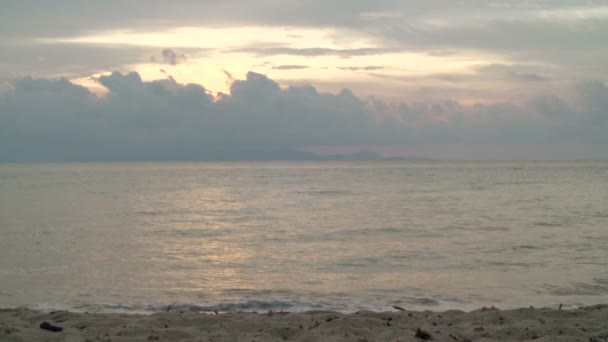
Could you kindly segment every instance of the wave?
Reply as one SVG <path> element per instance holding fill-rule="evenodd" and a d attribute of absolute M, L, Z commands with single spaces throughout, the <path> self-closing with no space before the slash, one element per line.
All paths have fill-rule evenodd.
<path fill-rule="evenodd" d="M 67 311 L 82 313 L 115 313 L 138 314 L 152 314 L 164 312 L 196 312 L 209 314 L 231 312 L 296 312 L 319 311 L 329 311 L 349 313 L 361 310 L 384 311 L 390 310 L 395 305 L 399 305 L 411 310 L 438 310 L 476 308 L 472 303 L 455 299 L 419 297 L 403 297 L 396 300 L 389 300 L 376 302 L 358 298 L 350 298 L 346 296 L 337 298 L 329 298 L 313 302 L 306 302 L 295 299 L 275 300 L 259 300 L 255 299 L 249 300 L 221 302 L 215 303 L 186 303 L 177 301 L 172 303 L 147 305 L 131 304 L 104 303 L 92 304 L 87 303 L 65 304 L 59 304 L 43 303 L 21 306 L 28 309 L 44 312 Z M 0 305 L 0 309 L 13 309 L 17 306 L 4 306 Z"/>
<path fill-rule="evenodd" d="M 285 311 L 306 311 L 324 308 L 320 305 L 313 305 L 307 304 L 294 300 L 272 300 L 268 301 L 260 300 L 248 300 L 233 302 L 200 304 L 175 302 L 170 304 L 136 305 L 111 303 L 91 304 L 56 304 L 44 303 L 28 305 L 22 307 L 42 312 L 65 311 L 99 313 L 109 313 L 152 314 L 162 312 L 187 311 L 206 313 L 233 312 L 237 311 L 248 312 L 263 312 L 272 311 L 276 312 Z M 5 306 L 1 309 L 9 309 L 15 307 Z"/>

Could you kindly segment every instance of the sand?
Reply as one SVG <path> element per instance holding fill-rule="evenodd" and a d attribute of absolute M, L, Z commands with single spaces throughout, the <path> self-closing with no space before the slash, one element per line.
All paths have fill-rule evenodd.
<path fill-rule="evenodd" d="M 399 311 L 378 313 L 366 311 L 349 314 L 329 312 L 283 313 L 234 313 L 204 314 L 192 312 L 171 312 L 148 315 L 104 314 L 61 312 L 44 313 L 25 309 L 0 310 L 0 341 L 198 341 L 422 341 L 426 340 L 439 341 L 574 341 L 597 342 L 608 341 L 608 305 L 599 305 L 569 310 L 524 308 L 512 310 L 485 308 L 467 313 L 460 311 L 430 312 Z M 40 324 L 46 322 L 65 328 L 60 332 L 52 332 L 40 329 Z"/>

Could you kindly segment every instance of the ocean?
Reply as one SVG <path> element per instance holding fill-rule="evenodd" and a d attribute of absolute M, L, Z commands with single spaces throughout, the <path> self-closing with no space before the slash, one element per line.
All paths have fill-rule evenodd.
<path fill-rule="evenodd" d="M 0 307 L 24 306 L 44 310 L 65 309 L 94 312 L 149 312 L 171 310 L 223 311 L 390 310 L 394 305 L 415 310 L 473 309 L 493 305 L 500 308 L 575 306 L 608 303 L 608 162 L 390 162 L 300 162 L 0 164 Z"/>

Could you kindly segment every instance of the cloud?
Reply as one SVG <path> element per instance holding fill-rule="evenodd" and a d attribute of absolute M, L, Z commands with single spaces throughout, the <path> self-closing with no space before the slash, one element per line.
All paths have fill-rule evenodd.
<path fill-rule="evenodd" d="M 98 82 L 109 90 L 103 98 L 65 79 L 43 79 L 23 78 L 12 81 L 12 88 L 0 94 L 0 160 L 197 160 L 221 156 L 226 151 L 289 149 L 312 146 L 435 144 L 555 144 L 572 143 L 608 146 L 608 89 L 603 82 L 585 82 L 574 87 L 567 100 L 556 95 L 536 96 L 530 102 L 465 105 L 452 101 L 392 103 L 374 99 L 360 99 L 347 89 L 334 94 L 319 92 L 313 85 L 283 87 L 265 75 L 249 72 L 246 79 L 233 81 L 229 93 L 213 98 L 202 85 L 177 83 L 174 79 L 144 81 L 138 73 L 114 73 L 97 78 Z"/>
<path fill-rule="evenodd" d="M 548 79 L 546 77 L 542 76 L 535 72 L 536 66 L 518 65 L 494 64 L 489 65 L 484 65 L 477 68 L 477 71 L 481 74 L 487 76 L 496 76 L 504 78 L 518 81 L 537 82 L 547 81 Z"/>
<path fill-rule="evenodd" d="M 450 73 L 442 73 L 423 75 L 397 75 L 389 73 L 368 72 L 367 74 L 374 77 L 390 80 L 403 81 L 409 82 L 416 81 L 418 82 L 432 80 L 445 82 L 455 84 L 462 84 L 469 81 L 476 80 L 480 78 L 480 76 L 476 74 Z"/>
<path fill-rule="evenodd" d="M 193 64 L 205 58 L 223 60 L 261 56 L 295 56 L 289 59 L 290 64 L 313 64 L 299 57 L 330 56 L 340 58 L 372 56 L 366 63 L 399 67 L 400 59 L 385 54 L 422 54 L 445 58 L 451 62 L 464 58 L 492 61 L 508 64 L 531 64 L 543 66 L 543 70 L 505 72 L 500 75 L 485 73 L 488 78 L 510 81 L 519 88 L 525 81 L 531 89 L 541 83 L 558 83 L 570 80 L 608 79 L 608 70 L 603 62 L 608 59 L 608 46 L 604 43 L 608 25 L 608 7 L 604 0 L 565 1 L 546 1 L 508 0 L 498 3 L 489 0 L 471 1 L 431 0 L 422 2 L 413 0 L 342 0 L 330 1 L 312 0 L 302 3 L 295 0 L 264 0 L 264 7 L 247 0 L 229 0 L 221 3 L 205 1 L 184 1 L 174 4 L 159 0 L 85 2 L 72 0 L 56 0 L 51 4 L 28 0 L 4 0 L 0 15 L 0 77 L 20 77 L 27 75 L 42 77 L 82 77 L 111 70 L 130 70 L 133 66 L 150 61 L 151 54 L 157 61 L 170 65 L 180 64 L 180 53 L 186 53 Z M 225 45 L 209 42 L 183 30 L 187 28 L 205 30 L 219 27 L 233 29 L 241 35 L 227 35 Z M 180 36 L 160 46 L 169 47 L 164 54 L 143 47 L 135 48 L 128 37 L 146 34 L 148 39 L 135 42 L 139 44 L 160 44 L 153 36 L 161 31 L 166 40 Z M 212 52 L 205 54 L 186 50 L 187 46 L 208 47 Z M 92 37 L 106 37 L 96 46 L 81 43 Z M 269 35 L 248 35 L 248 28 L 269 32 Z M 356 79 L 342 80 L 345 87 L 354 87 Z M 367 87 L 387 92 L 377 83 Z M 235 56 L 234 52 L 247 53 L 253 56 Z M 472 96 L 483 97 L 478 87 Z M 123 33 L 122 41 L 112 41 Z M 112 45 L 107 42 L 118 42 L 124 45 Z M 113 13 L 110 17 L 99 13 Z"/>
<path fill-rule="evenodd" d="M 177 55 L 173 50 L 169 49 L 166 49 L 162 50 L 162 56 L 165 63 L 172 65 L 176 65 L 177 63 Z"/>
<path fill-rule="evenodd" d="M 245 48 L 233 49 L 232 52 L 250 53 L 260 57 L 279 55 L 306 56 L 335 56 L 344 57 L 365 56 L 380 55 L 388 53 L 403 51 L 403 48 L 368 48 L 346 49 L 316 48 L 298 48 L 282 47 L 266 48 L 249 47 Z"/>
<path fill-rule="evenodd" d="M 226 76 L 226 84 L 227 86 L 231 86 L 234 81 L 236 80 L 232 74 L 228 71 L 224 69 L 221 69 L 222 73 Z"/>
<path fill-rule="evenodd" d="M 8 45 L 0 49 L 0 77 L 16 78 L 31 75 L 41 77 L 49 77 L 47 75 L 71 77 L 84 77 L 99 72 L 105 72 L 109 70 L 121 70 L 127 65 L 135 64 L 143 61 L 157 49 L 120 45 L 110 45 L 102 46 L 87 44 L 64 44 L 30 45 L 21 43 L 13 46 Z M 6 64 L 6 69 L 2 69 L 2 64 Z"/>
<path fill-rule="evenodd" d="M 489 95 L 488 83 L 492 85 L 503 83 L 520 86 L 536 83 L 548 82 L 550 79 L 538 73 L 537 70 L 545 70 L 541 67 L 515 64 L 514 65 L 500 64 L 485 64 L 473 68 L 472 72 L 436 73 L 417 75 L 413 75 L 378 72 L 383 67 L 339 67 L 337 69 L 357 71 L 368 71 L 366 74 L 375 78 L 403 82 L 405 90 L 405 84 L 415 82 L 419 85 L 431 82 L 437 87 L 442 84 L 460 88 L 467 92 L 479 94 Z M 487 89 L 475 89 L 476 85 L 485 87 Z M 453 91 L 451 96 L 457 96 L 457 92 Z M 447 89 L 446 97 L 450 95 L 449 89 Z M 502 99 L 506 94 L 502 90 Z"/>
<path fill-rule="evenodd" d="M 315 142 L 350 141 L 361 135 L 355 128 L 362 127 L 368 118 L 364 103 L 347 91 L 335 95 L 318 93 L 313 87 L 306 86 L 281 89 L 277 83 L 261 74 L 249 73 L 246 79 L 232 82 L 231 92 L 214 99 L 202 86 L 194 84 L 180 84 L 171 79 L 147 82 L 134 72 L 126 74 L 116 72 L 98 78 L 98 82 L 109 90 L 104 98 L 96 97 L 87 90 L 64 79 L 54 80 L 25 78 L 13 81 L 13 89 L 0 95 L 0 160 L 132 160 L 203 159 L 213 151 L 275 148 L 288 148 Z"/>
<path fill-rule="evenodd" d="M 186 60 L 186 58 L 185 54 L 179 54 L 174 51 L 175 50 L 169 49 L 163 49 L 161 52 L 162 58 L 164 63 L 174 66 Z"/>
<path fill-rule="evenodd" d="M 292 70 L 307 69 L 311 67 L 304 65 L 279 65 L 277 66 L 273 66 L 272 69 L 277 70 Z"/>
<path fill-rule="evenodd" d="M 598 61 L 606 57 L 608 50 L 600 41 L 608 28 L 608 16 L 604 15 L 597 17 L 580 15 L 579 20 L 550 16 L 555 11 L 549 3 L 544 2 L 536 8 L 519 8 L 504 12 L 496 12 L 486 9 L 478 9 L 467 14 L 446 12 L 442 15 L 429 16 L 418 20 L 404 21 L 370 29 L 380 39 L 393 46 L 409 46 L 412 50 L 429 51 L 454 50 L 458 51 L 469 50 L 484 51 L 491 54 L 503 56 L 517 62 L 524 63 L 534 62 L 538 64 L 560 66 L 559 72 L 555 71 L 561 77 L 572 75 L 583 75 L 587 77 L 595 77 L 589 71 L 590 65 L 595 69 L 599 67 Z M 588 10 L 594 10 L 592 4 L 590 7 L 570 8 L 573 18 L 577 13 L 584 13 Z M 604 7 L 594 7 L 598 13 L 607 13 Z"/>
<path fill-rule="evenodd" d="M 507 75 L 513 79 L 517 80 L 533 82 L 540 82 L 545 81 L 548 79 L 544 77 L 537 74 L 531 73 L 511 73 Z"/>
<path fill-rule="evenodd" d="M 125 29 L 144 28 L 162 28 L 181 26 L 228 24 L 249 24 L 262 22 L 268 25 L 322 26 L 355 26 L 368 19 L 382 19 L 376 20 L 423 18 L 431 16 L 438 16 L 437 8 L 441 8 L 443 16 L 449 16 L 470 14 L 471 17 L 492 19 L 498 15 L 513 18 L 556 20 L 568 22 L 584 19 L 600 19 L 605 16 L 605 1 L 601 0 L 571 1 L 547 1 L 507 0 L 500 2 L 500 6 L 496 6 L 496 1 L 487 0 L 473 1 L 431 0 L 423 2 L 411 0 L 379 0 L 375 1 L 361 0 L 337 0 L 333 1 L 313 0 L 302 3 L 297 0 L 266 0 L 263 7 L 246 0 L 229 0 L 221 3 L 202 1 L 188 1 L 177 4 L 169 4 L 161 0 L 132 0 L 127 3 L 120 0 L 107 0 L 99 4 L 84 3 L 73 0 L 57 0 L 50 4 L 27 0 L 4 0 L 3 4 L 7 10 L 0 13 L 8 32 L 28 32 L 43 33 L 46 26 L 53 32 L 57 31 L 69 33 L 120 27 Z M 41 25 L 27 25 L 22 20 L 25 15 L 38 20 Z M 76 16 L 83 19 L 67 22 L 63 25 L 52 25 Z M 114 12 L 111 18 L 99 13 Z M 122 11 L 113 11 L 118 7 Z"/>
<path fill-rule="evenodd" d="M 376 1 L 358 0 L 340 0 L 332 1 L 312 0 L 302 3 L 295 0 L 266 0 L 263 7 L 246 0 L 232 0 L 223 2 L 189 1 L 172 4 L 159 0 L 134 0 L 130 1 L 108 0 L 101 3 L 77 2 L 73 0 L 57 0 L 50 4 L 27 0 L 5 0 L 0 15 L 0 41 L 5 44 L 46 37 L 75 37 L 103 31 L 124 30 L 133 32 L 169 30 L 181 27 L 238 26 L 297 27 L 346 30 L 354 34 L 365 34 L 374 47 L 396 47 L 413 51 L 443 51 L 469 49 L 480 50 L 517 57 L 521 60 L 544 59 L 577 67 L 585 60 L 599 67 L 607 51 L 604 41 L 608 20 L 608 8 L 604 0 L 570 1 L 542 1 L 510 0 L 502 1 L 498 7 L 495 1 L 485 0 L 473 1 L 433 0 L 423 2 L 412 0 L 380 0 Z M 112 12 L 112 16 L 98 14 Z"/>
<path fill-rule="evenodd" d="M 384 69 L 386 67 L 380 66 L 373 66 L 355 67 L 351 66 L 349 67 L 339 67 L 337 68 L 341 70 L 358 71 L 375 71 Z"/>

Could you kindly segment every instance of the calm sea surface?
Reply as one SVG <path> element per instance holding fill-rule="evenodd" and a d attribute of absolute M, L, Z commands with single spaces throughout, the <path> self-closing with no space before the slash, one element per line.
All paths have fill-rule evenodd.
<path fill-rule="evenodd" d="M 472 309 L 491 304 L 502 308 L 608 303 L 608 163 L 556 163 L 340 162 L 297 162 L 293 163 L 132 163 L 96 164 L 0 164 L 0 307 L 68 308 L 85 311 L 138 311 L 161 310 L 173 302 L 174 308 L 204 310 L 288 310 L 327 309 L 349 311 L 361 309 L 388 310 L 393 304 L 412 309 Z"/>

